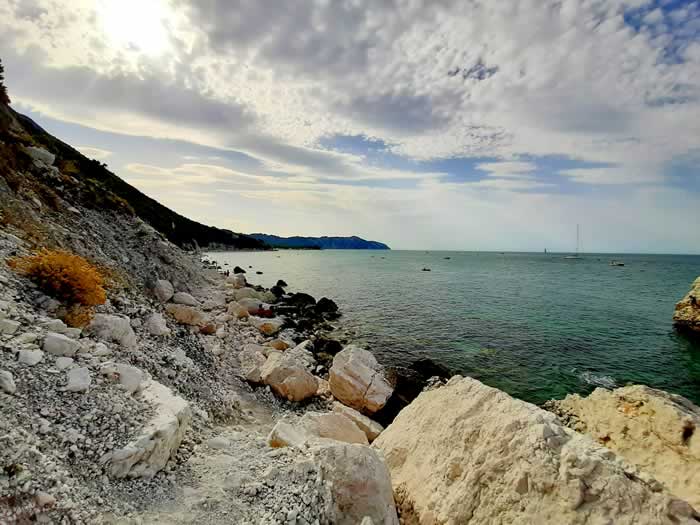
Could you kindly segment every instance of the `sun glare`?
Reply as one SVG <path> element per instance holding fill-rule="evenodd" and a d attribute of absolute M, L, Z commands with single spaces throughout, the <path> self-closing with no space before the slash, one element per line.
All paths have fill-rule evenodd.
<path fill-rule="evenodd" d="M 111 45 L 115 47 L 133 48 L 142 53 L 153 56 L 163 54 L 168 48 L 168 35 L 165 25 L 165 21 L 169 14 L 169 9 L 165 0 L 97 0 L 97 10 L 101 25 Z"/>

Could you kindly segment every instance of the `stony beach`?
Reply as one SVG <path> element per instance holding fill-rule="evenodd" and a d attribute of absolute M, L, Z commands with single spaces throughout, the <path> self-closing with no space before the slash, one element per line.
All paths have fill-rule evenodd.
<path fill-rule="evenodd" d="M 469 377 L 458 376 L 427 359 L 401 367 L 384 367 L 368 349 L 329 337 L 343 315 L 333 299 L 288 292 L 284 274 L 269 290 L 255 284 L 255 269 L 219 267 L 195 250 L 184 250 L 133 213 L 88 207 L 82 199 L 85 181 L 56 166 L 56 155 L 48 148 L 17 143 L 12 150 L 20 160 L 12 169 L 35 183 L 14 189 L 0 177 L 3 219 L 0 236 L 0 523 L 216 524 L 295 524 L 618 523 L 678 524 L 699 522 L 700 408 L 684 398 L 640 386 L 596 391 L 588 397 L 570 396 L 538 408 Z M 46 246 L 85 258 L 107 278 L 106 298 L 81 321 L 70 315 L 69 305 L 46 293 L 48 283 L 23 275 L 15 264 Z M 695 327 L 700 311 L 692 291 L 679 307 L 677 322 Z M 45 186 L 54 188 L 49 206 Z"/>

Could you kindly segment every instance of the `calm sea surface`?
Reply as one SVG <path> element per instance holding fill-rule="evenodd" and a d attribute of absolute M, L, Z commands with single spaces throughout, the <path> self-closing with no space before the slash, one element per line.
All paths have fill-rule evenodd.
<path fill-rule="evenodd" d="M 405 364 L 424 355 L 520 398 L 537 403 L 573 392 L 587 393 L 597 386 L 620 386 L 630 383 L 641 383 L 683 395 L 700 404 L 700 346 L 673 332 L 671 320 L 675 303 L 688 291 L 692 282 L 700 273 L 700 256 L 586 254 L 581 260 L 565 260 L 562 255 L 521 253 L 385 251 L 328 251 L 284 251 L 261 253 L 213 253 L 208 256 L 231 270 L 236 264 L 248 270 L 248 281 L 270 287 L 281 277 L 290 285 L 289 291 L 306 291 L 318 298 L 327 296 L 337 301 L 343 313 L 342 325 L 358 341 L 366 343 L 385 364 Z M 610 259 L 624 261 L 625 267 L 610 267 Z"/>

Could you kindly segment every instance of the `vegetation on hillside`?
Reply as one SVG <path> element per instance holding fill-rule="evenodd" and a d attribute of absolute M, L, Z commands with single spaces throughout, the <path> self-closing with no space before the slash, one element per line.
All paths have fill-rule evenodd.
<path fill-rule="evenodd" d="M 49 134 L 29 118 L 14 111 L 7 104 L 9 100 L 3 83 L 2 66 L 0 62 L 0 173 L 14 193 L 28 192 L 37 196 L 52 209 L 57 209 L 61 198 L 71 205 L 138 216 L 180 247 L 188 248 L 237 249 L 270 249 L 265 243 L 254 238 L 227 230 L 204 225 L 182 216 L 141 192 L 108 170 L 106 164 L 86 157 L 67 144 Z M 50 182 L 32 166 L 31 160 L 23 148 L 28 146 L 43 148 L 56 155 L 53 178 Z"/>
<path fill-rule="evenodd" d="M 79 304 L 85 306 L 96 306 L 105 302 L 106 296 L 103 277 L 97 268 L 81 256 L 62 250 L 54 250 L 42 249 L 32 255 L 10 259 L 9 264 L 19 273 L 29 278 L 43 291 L 50 296 L 70 304 Z"/>

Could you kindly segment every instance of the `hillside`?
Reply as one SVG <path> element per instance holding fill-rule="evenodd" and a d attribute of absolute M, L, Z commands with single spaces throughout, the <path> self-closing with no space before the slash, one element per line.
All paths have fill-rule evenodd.
<path fill-rule="evenodd" d="M 303 237 L 299 236 L 287 237 L 283 237 L 259 233 L 250 234 L 250 236 L 274 247 L 285 248 L 308 249 L 355 249 L 378 250 L 389 250 L 390 248 L 386 244 L 376 241 L 369 241 L 356 236 L 346 237 Z"/>
<path fill-rule="evenodd" d="M 29 187 L 53 201 L 55 196 L 73 204 L 96 210 L 108 209 L 123 213 L 136 215 L 180 247 L 200 247 L 238 249 L 269 249 L 265 244 L 248 236 L 198 223 L 177 213 L 144 194 L 108 170 L 104 164 L 86 157 L 72 147 L 51 135 L 29 118 L 16 112 L 4 104 L 0 104 L 0 139 L 3 143 L 1 147 L 0 176 L 4 177 L 14 191 Z M 25 168 L 31 160 L 26 153 L 26 147 L 40 147 L 57 155 L 54 162 L 56 181 L 48 183 L 27 175 L 31 170 Z M 25 180 L 21 180 L 11 173 L 19 171 L 25 172 Z"/>

